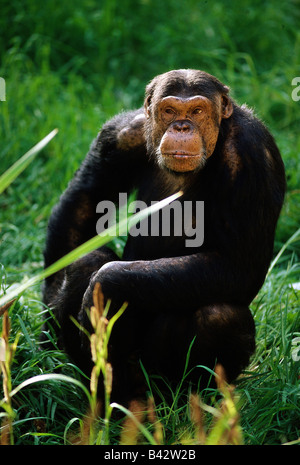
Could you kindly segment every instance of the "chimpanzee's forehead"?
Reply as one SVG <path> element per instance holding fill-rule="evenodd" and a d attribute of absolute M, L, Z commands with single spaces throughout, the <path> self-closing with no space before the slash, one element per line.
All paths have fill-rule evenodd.
<path fill-rule="evenodd" d="M 194 96 L 199 95 L 211 98 L 216 94 L 216 88 L 212 86 L 207 84 L 206 82 L 200 81 L 192 83 L 188 83 L 183 80 L 178 80 L 172 83 L 172 82 L 168 83 L 162 88 L 160 94 L 162 98 L 169 95 L 186 97 L 189 96 Z"/>
<path fill-rule="evenodd" d="M 214 77 L 204 72 L 191 70 L 180 70 L 167 73 L 161 76 L 157 83 L 155 93 L 157 98 L 162 98 L 169 95 L 186 97 L 200 95 L 213 99 L 216 93 L 224 91 L 226 87 Z"/>

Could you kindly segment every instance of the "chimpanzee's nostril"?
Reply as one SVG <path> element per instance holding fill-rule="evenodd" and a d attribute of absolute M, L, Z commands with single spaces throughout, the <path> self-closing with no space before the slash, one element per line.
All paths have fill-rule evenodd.
<path fill-rule="evenodd" d="M 173 129 L 179 132 L 186 132 L 190 131 L 191 128 L 189 123 L 184 121 L 179 121 L 175 123 L 174 122 Z"/>

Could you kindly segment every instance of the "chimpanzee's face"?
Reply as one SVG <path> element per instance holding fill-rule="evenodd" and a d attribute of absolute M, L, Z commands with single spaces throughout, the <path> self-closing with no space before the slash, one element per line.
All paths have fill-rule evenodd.
<path fill-rule="evenodd" d="M 217 92 L 212 98 L 195 93 L 195 88 L 188 93 L 187 89 L 176 92 L 173 84 L 172 95 L 164 95 L 164 90 L 160 88 L 159 97 L 146 99 L 145 106 L 147 121 L 147 138 L 154 153 L 160 166 L 165 167 L 172 171 L 179 172 L 191 172 L 202 168 L 209 157 L 213 154 L 218 137 L 222 118 L 228 118 L 232 113 L 232 104 L 228 97 Z"/>

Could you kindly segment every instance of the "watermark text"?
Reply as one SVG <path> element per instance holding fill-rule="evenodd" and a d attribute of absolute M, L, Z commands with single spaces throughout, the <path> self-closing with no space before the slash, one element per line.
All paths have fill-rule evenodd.
<path fill-rule="evenodd" d="M 5 79 L 1 77 L 0 78 L 0 101 L 6 101 L 6 86 Z"/>
<path fill-rule="evenodd" d="M 293 101 L 298 102 L 300 99 L 300 77 L 294 77 L 291 82 L 292 86 L 296 86 L 293 90 L 291 96 Z"/>
<path fill-rule="evenodd" d="M 142 236 L 163 236 L 165 237 L 178 236 L 184 237 L 186 247 L 200 247 L 204 241 L 204 201 L 183 201 L 175 200 L 171 204 L 156 212 L 149 217 L 136 224 L 132 224 L 130 220 L 130 214 L 134 214 L 148 207 L 145 201 L 138 200 L 127 203 L 127 193 L 120 193 L 118 209 L 119 211 L 119 219 L 128 219 L 128 224 L 127 231 L 119 233 L 117 230 L 117 206 L 111 201 L 107 200 L 99 202 L 96 208 L 96 213 L 101 215 L 97 222 L 96 227 L 97 235 L 106 232 L 113 236 L 117 235 L 125 236 L 128 234 L 133 237 Z M 158 202 L 151 202 L 152 205 Z"/>

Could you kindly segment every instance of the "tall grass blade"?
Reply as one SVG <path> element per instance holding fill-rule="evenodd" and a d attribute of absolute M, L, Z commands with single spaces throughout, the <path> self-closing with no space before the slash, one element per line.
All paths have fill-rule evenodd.
<path fill-rule="evenodd" d="M 157 445 L 157 444 L 154 438 L 144 425 L 137 420 L 132 412 L 126 408 L 119 404 L 115 402 L 114 402 L 110 405 L 112 409 L 113 408 L 116 408 L 127 415 L 135 423 L 137 427 L 140 431 L 145 437 L 151 445 Z"/>
<path fill-rule="evenodd" d="M 22 171 L 24 171 L 27 166 L 32 162 L 35 157 L 53 138 L 57 133 L 59 129 L 55 129 L 33 147 L 18 160 L 7 170 L 0 177 L 0 194 L 11 184 Z"/>
<path fill-rule="evenodd" d="M 116 230 L 115 225 L 113 225 L 100 235 L 94 237 L 78 247 L 62 258 L 35 276 L 30 279 L 25 283 L 20 285 L 0 298 L 0 308 L 15 297 L 19 295 L 28 288 L 39 283 L 49 276 L 64 268 L 83 256 L 104 245 L 111 241 L 113 239 L 115 230 Z M 130 224 L 131 226 L 141 221 L 147 217 L 170 203 L 182 195 L 182 191 L 180 191 L 142 210 L 130 217 Z M 119 234 L 127 232 L 128 223 L 128 219 L 124 219 L 119 223 L 118 228 Z"/>
<path fill-rule="evenodd" d="M 288 247 L 294 242 L 297 240 L 298 236 L 300 236 L 300 227 L 289 239 L 282 247 L 276 256 L 273 260 L 269 268 L 266 278 L 269 276 L 276 265 L 280 258 Z"/>
<path fill-rule="evenodd" d="M 45 374 L 41 375 L 38 375 L 30 378 L 26 380 L 20 384 L 10 392 L 10 399 L 22 389 L 30 385 L 38 382 L 49 381 L 62 381 L 67 383 L 71 383 L 81 388 L 86 395 L 90 401 L 91 397 L 89 391 L 84 385 L 84 384 L 77 380 L 77 379 L 61 374 Z M 0 402 L 0 407 L 2 403 L 3 402 Z"/>

